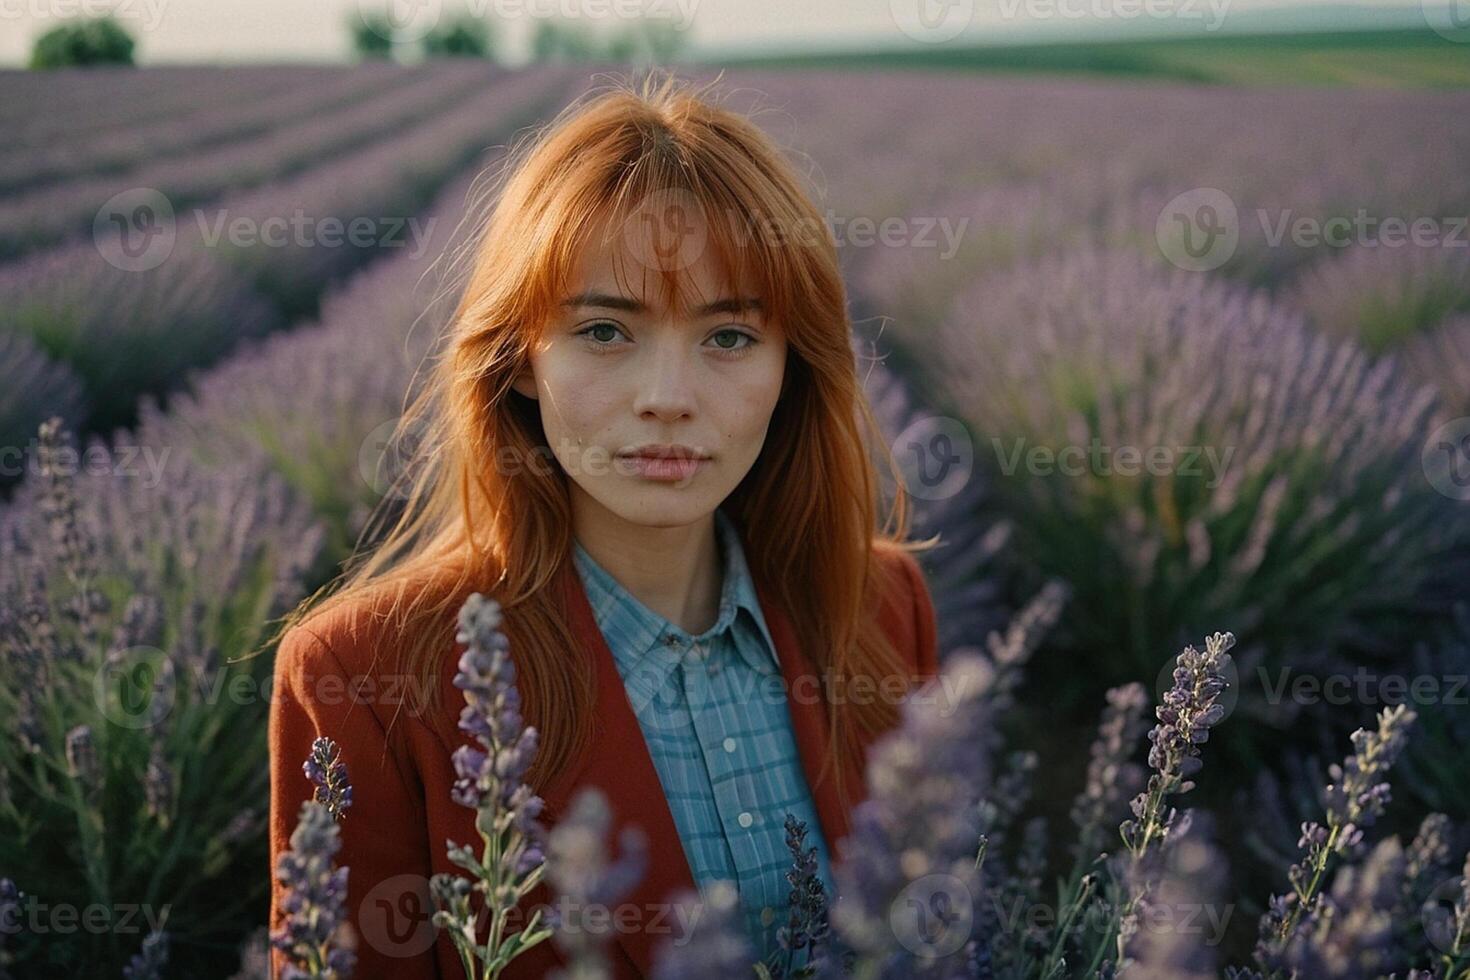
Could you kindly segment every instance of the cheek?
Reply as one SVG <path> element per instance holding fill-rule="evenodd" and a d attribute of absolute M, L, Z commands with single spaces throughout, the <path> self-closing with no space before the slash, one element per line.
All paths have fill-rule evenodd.
<path fill-rule="evenodd" d="M 756 450 L 763 439 L 773 411 L 780 394 L 785 356 L 783 351 L 777 356 L 763 356 L 762 363 L 749 365 L 753 370 L 737 372 L 725 381 L 726 391 L 715 403 L 715 411 L 719 419 L 721 432 L 732 441 L 751 441 L 755 443 L 751 448 Z"/>
<path fill-rule="evenodd" d="M 550 351 L 538 362 L 537 371 L 543 423 L 548 433 L 565 433 L 584 437 L 602 426 L 616 402 L 616 391 L 609 374 L 590 359 L 566 356 L 562 352 Z"/>

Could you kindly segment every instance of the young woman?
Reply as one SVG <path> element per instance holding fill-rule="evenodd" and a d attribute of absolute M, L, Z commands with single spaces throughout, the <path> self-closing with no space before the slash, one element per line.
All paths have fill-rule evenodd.
<path fill-rule="evenodd" d="M 475 842 L 474 811 L 451 801 L 452 749 L 471 740 L 457 728 L 455 612 L 476 591 L 501 602 L 527 722 L 541 734 L 529 780 L 547 802 L 542 821 L 553 827 L 578 788 L 598 786 L 611 804 L 615 831 L 638 825 L 649 842 L 648 874 L 608 919 L 615 976 L 646 976 L 658 945 L 681 931 L 669 904 L 678 890 L 734 880 L 756 950 L 769 951 L 786 912 L 785 813 L 805 820 L 829 889 L 852 806 L 863 797 L 864 749 L 896 720 L 901 695 L 938 669 L 933 605 L 911 550 L 902 484 L 880 526 L 876 458 L 898 473 L 862 393 L 833 239 L 792 167 L 751 119 L 670 78 L 607 90 L 570 107 L 516 155 L 480 238 L 441 354 L 402 425 L 425 435 L 398 508 L 378 512 L 374 539 L 337 581 L 287 616 L 277 656 L 271 721 L 273 867 L 311 790 L 301 766 L 318 734 L 338 741 L 355 791 L 336 861 L 350 868 L 347 902 L 361 977 L 454 978 L 464 973 L 451 941 L 429 923 L 428 876 L 458 870 L 446 858 L 444 841 Z M 513 961 L 505 977 L 540 977 L 562 960 L 548 941 Z M 271 926 L 280 924 L 283 891 L 275 885 Z M 526 902 L 553 902 L 543 885 Z"/>

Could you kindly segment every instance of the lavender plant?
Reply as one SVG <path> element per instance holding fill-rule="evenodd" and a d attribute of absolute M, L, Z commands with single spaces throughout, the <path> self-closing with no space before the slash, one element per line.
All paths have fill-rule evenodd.
<path fill-rule="evenodd" d="M 303 765 L 303 772 L 313 785 L 313 798 L 303 802 L 288 850 L 280 854 L 274 874 L 287 890 L 281 906 L 287 915 L 282 926 L 270 934 L 270 944 L 288 955 L 287 980 L 312 977 L 330 980 L 349 980 L 355 967 L 355 935 L 345 915 L 349 867 L 336 867 L 332 861 L 341 846 L 338 822 L 351 804 L 352 789 L 346 765 L 340 758 L 340 747 L 329 737 L 317 736 Z"/>
<path fill-rule="evenodd" d="M 1470 255 L 1464 247 L 1416 244 L 1357 246 L 1345 250 L 1343 255 L 1322 258 L 1298 275 L 1287 290 L 1287 301 L 1305 311 L 1318 329 L 1352 338 L 1373 353 L 1379 353 L 1416 338 L 1452 314 L 1470 312 Z"/>
<path fill-rule="evenodd" d="M 478 853 L 470 847 L 446 841 L 450 860 L 471 875 L 435 874 L 430 881 L 430 892 L 436 907 L 433 924 L 450 932 L 468 979 L 493 980 L 515 956 L 553 935 L 537 909 L 522 930 L 506 936 L 506 928 L 518 904 L 545 876 L 545 830 L 538 818 L 544 802 L 523 779 L 535 755 L 538 735 L 535 728 L 523 726 L 508 641 L 501 629 L 502 616 L 498 603 L 476 592 L 467 598 L 459 613 L 457 641 L 466 645 L 453 682 L 466 696 L 458 726 L 482 746 L 459 745 L 452 757 L 458 778 L 452 791 L 455 802 L 476 810 L 476 828 L 482 841 Z M 481 940 L 475 897 L 480 896 L 489 919 L 487 938 Z"/>
<path fill-rule="evenodd" d="M 1196 784 L 1189 778 L 1202 768 L 1199 745 L 1208 739 L 1209 730 L 1224 717 L 1224 708 L 1219 699 L 1228 686 L 1229 650 L 1234 644 L 1234 635 L 1227 632 L 1207 636 L 1203 652 L 1188 645 L 1176 660 L 1172 686 L 1156 711 L 1158 722 L 1148 734 L 1150 775 L 1146 789 L 1131 801 L 1132 818 L 1124 821 L 1119 830 L 1126 850 L 1113 870 L 1122 891 L 1114 959 L 1104 961 L 1103 970 L 1110 974 L 1127 970 L 1127 944 L 1138 928 L 1140 907 L 1147 905 L 1151 880 L 1158 875 L 1155 867 L 1173 839 L 1191 819 L 1189 812 L 1179 813 L 1167 798 L 1189 792 Z"/>
<path fill-rule="evenodd" d="M 804 847 L 808 829 L 805 823 L 789 813 L 785 817 L 786 843 L 793 859 L 792 867 L 785 874 L 791 889 L 788 895 L 786 922 L 777 930 L 777 944 L 763 964 L 766 974 L 772 977 L 794 977 L 810 975 L 829 937 L 830 927 L 828 916 L 829 897 L 818 872 L 815 847 Z"/>
<path fill-rule="evenodd" d="M 0 330 L 0 374 L 10 381 L 0 393 L 0 446 L 14 452 L 21 450 L 28 440 L 32 440 L 40 424 L 54 414 L 76 422 L 82 415 L 85 398 L 81 382 L 69 368 L 46 357 L 32 340 L 20 332 Z M 20 474 L 4 473 L 0 475 L 0 487 L 14 482 Z"/>
<path fill-rule="evenodd" d="M 979 519 L 988 498 L 988 487 L 982 473 L 961 474 L 941 457 L 950 440 L 942 419 L 933 414 L 911 390 L 904 374 L 876 355 L 877 343 L 854 340 L 858 373 L 877 422 L 895 457 L 911 504 L 911 535 L 918 540 L 939 536 L 940 545 L 920 555 L 935 605 L 939 650 L 944 651 L 961 646 L 971 638 L 986 636 L 1005 625 L 1008 612 L 1004 598 L 1006 549 L 1014 529 L 1005 518 L 990 521 Z M 878 469 L 885 497 L 894 494 L 894 476 L 884 467 Z"/>
<path fill-rule="evenodd" d="M 1270 909 L 1262 921 L 1255 959 L 1262 967 L 1273 970 L 1286 967 L 1290 948 L 1295 944 L 1311 945 L 1304 937 L 1321 932 L 1330 916 L 1319 892 L 1330 864 L 1334 859 L 1353 860 L 1362 854 L 1364 833 L 1382 813 L 1389 798 L 1389 784 L 1382 778 L 1401 753 L 1416 715 L 1403 704 L 1381 711 L 1376 732 L 1358 728 L 1351 737 L 1356 751 L 1342 765 L 1334 764 L 1329 769 L 1333 782 L 1328 784 L 1326 823 L 1304 822 L 1298 846 L 1303 848 L 1304 859 L 1290 869 L 1291 894 L 1271 897 Z"/>
<path fill-rule="evenodd" d="M 566 954 L 568 966 L 551 974 L 552 980 L 598 980 L 612 975 L 604 948 L 608 939 L 605 921 L 606 912 L 624 897 L 646 872 L 648 857 L 646 837 L 640 828 L 628 826 L 620 836 L 622 856 L 615 861 L 608 857 L 605 841 L 613 818 L 605 797 L 595 788 L 583 788 L 572 801 L 567 815 L 549 832 L 545 877 L 558 896 L 559 908 L 553 912 L 556 944 Z"/>
<path fill-rule="evenodd" d="M 341 760 L 340 746 L 328 737 L 318 736 L 313 742 L 310 754 L 303 765 L 304 773 L 314 786 L 313 799 L 327 808 L 334 819 L 340 820 L 352 803 L 352 790 L 345 762 Z"/>
<path fill-rule="evenodd" d="M 1017 551 L 1037 574 L 1061 577 L 1074 589 L 1064 655 L 1090 658 L 1097 670 L 1063 674 L 1056 693 L 1067 706 L 1109 684 L 1155 676 L 1154 652 L 1223 618 L 1238 622 L 1242 668 L 1280 669 L 1288 655 L 1299 669 L 1389 656 L 1416 626 L 1426 585 L 1444 552 L 1468 533 L 1466 517 L 1423 479 L 1418 457 L 1434 411 L 1433 393 L 1405 380 L 1391 362 L 1373 362 L 1358 348 L 1316 335 L 1261 294 L 1179 269 L 1166 270 L 1122 252 L 1085 251 L 989 277 L 958 298 L 929 365 L 948 401 L 989 447 L 995 496 L 1017 521 Z M 1248 697 L 1241 702 L 1258 716 L 1282 724 L 1295 702 Z M 1231 741 L 1248 749 L 1253 733 L 1239 731 Z"/>
<path fill-rule="evenodd" d="M 439 196 L 425 220 L 435 233 L 420 255 L 402 251 L 375 263 L 324 298 L 319 320 L 270 337 L 196 378 L 191 391 L 173 399 L 166 410 L 148 400 L 140 408 L 139 442 L 174 448 L 176 463 L 192 460 L 211 468 L 241 459 L 257 459 L 306 498 L 326 526 L 325 553 L 333 563 L 346 557 L 380 499 L 400 493 L 408 459 L 432 459 L 432 443 L 419 432 L 401 431 L 382 441 L 375 434 L 399 417 L 407 393 L 412 394 L 415 373 L 449 315 L 448 293 L 438 288 L 442 272 L 436 264 L 461 243 L 472 172 L 461 175 Z M 378 458 L 366 453 L 384 442 Z"/>
<path fill-rule="evenodd" d="M 280 854 L 275 875 L 288 891 L 282 907 L 287 915 L 282 926 L 271 935 L 272 946 L 287 953 L 291 961 L 283 974 L 285 980 L 321 978 L 328 980 L 349 980 L 355 967 L 351 927 L 344 914 L 350 868 L 334 866 L 333 859 L 341 846 L 339 827 L 329 807 L 314 800 L 303 801 L 288 850 Z"/>
<path fill-rule="evenodd" d="M 651 980 L 681 980 L 695 976 L 708 980 L 747 980 L 751 977 L 757 957 L 756 950 L 744 930 L 742 909 L 738 891 L 732 882 L 717 879 L 700 892 L 684 890 L 672 898 L 675 907 L 698 910 L 691 933 L 662 945 L 655 959 Z"/>
<path fill-rule="evenodd" d="M 55 418 L 40 428 L 35 478 L 24 482 L 0 516 L 0 714 L 8 736 L 0 741 L 0 869 L 47 904 L 133 906 L 152 928 L 167 918 L 172 969 L 207 973 L 217 963 L 209 944 L 236 941 L 256 916 L 269 882 L 261 859 L 264 826 L 253 806 L 268 793 L 263 660 L 233 662 L 263 638 L 263 624 L 303 594 L 302 576 L 321 540 L 307 510 L 287 496 L 279 482 L 242 468 L 209 473 L 187 467 L 156 487 L 94 441 L 85 467 Z M 47 945 L 52 969 L 96 969 L 117 975 L 136 951 L 117 930 L 88 930 Z"/>
<path fill-rule="evenodd" d="M 168 933 L 155 931 L 149 933 L 143 941 L 141 951 L 133 956 L 123 971 L 124 980 L 162 980 L 164 970 L 168 963 Z"/>
<path fill-rule="evenodd" d="M 69 414 L 69 423 L 80 428 L 106 430 L 131 423 L 139 397 L 146 393 L 163 394 L 177 388 L 188 370 L 214 362 L 240 342 L 281 327 L 279 312 L 238 273 L 204 251 L 179 248 L 162 266 L 137 272 L 111 265 L 90 241 L 42 252 L 0 267 L 0 333 L 26 337 L 49 358 L 70 370 L 82 383 L 91 408 L 85 420 Z"/>

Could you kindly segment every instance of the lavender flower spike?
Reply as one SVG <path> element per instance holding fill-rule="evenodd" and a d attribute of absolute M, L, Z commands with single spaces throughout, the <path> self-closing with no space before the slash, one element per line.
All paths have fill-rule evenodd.
<path fill-rule="evenodd" d="M 155 931 L 150 933 L 143 939 L 141 952 L 133 956 L 123 971 L 124 980 L 161 980 L 163 968 L 167 966 L 169 949 L 168 933 Z"/>
<path fill-rule="evenodd" d="M 647 866 L 647 839 L 639 827 L 626 827 L 620 837 L 622 856 L 616 861 L 609 860 L 605 843 L 613 816 L 601 791 L 587 787 L 577 794 L 566 817 L 550 832 L 546 875 L 559 900 L 558 909 L 554 912 L 557 944 L 569 955 L 569 968 L 550 974 L 551 980 L 591 980 L 612 975 L 603 948 L 608 938 L 607 924 L 616 905 L 643 876 Z"/>
<path fill-rule="evenodd" d="M 1306 852 L 1303 861 L 1292 865 L 1287 874 L 1294 890 L 1286 896 L 1273 896 L 1261 923 L 1255 958 L 1264 967 L 1273 968 L 1282 961 L 1289 947 L 1298 946 L 1297 933 L 1316 933 L 1325 875 L 1333 858 L 1353 861 L 1363 853 L 1363 831 L 1381 815 L 1390 795 L 1389 783 L 1382 779 L 1407 744 L 1408 731 L 1418 715 L 1402 703 L 1380 711 L 1375 732 L 1360 728 L 1351 735 L 1355 751 L 1340 764 L 1328 767 L 1332 782 L 1325 788 L 1326 826 L 1313 821 L 1304 822 L 1298 846 Z"/>
<path fill-rule="evenodd" d="M 271 945 L 286 952 L 292 961 L 283 973 L 282 980 L 302 980 L 306 978 L 349 979 L 355 967 L 355 955 L 346 941 L 350 928 L 344 917 L 349 868 L 334 868 L 332 859 L 341 847 L 339 826 L 327 807 L 313 800 L 303 801 L 297 825 L 290 838 L 290 849 L 279 856 L 275 875 L 288 889 L 282 906 L 288 915 L 283 926 L 271 934 Z"/>
<path fill-rule="evenodd" d="M 830 933 L 827 893 L 818 872 L 815 847 L 804 847 L 808 829 L 806 823 L 788 812 L 785 819 L 786 844 L 793 857 L 793 867 L 785 873 L 791 887 L 788 898 L 788 920 L 777 932 L 778 947 L 771 953 L 767 964 L 775 977 L 789 977 L 797 967 L 794 961 L 797 953 L 804 949 L 808 951 L 805 958 L 808 964 L 817 958 Z"/>
<path fill-rule="evenodd" d="M 675 939 L 661 947 L 655 959 L 651 980 L 685 980 L 691 976 L 703 980 L 748 980 L 755 975 L 753 969 L 757 954 L 744 930 L 738 890 L 731 882 L 716 879 L 699 896 L 685 890 L 674 899 L 677 907 L 696 910 L 692 917 L 694 924 L 690 934 Z M 685 917 L 681 913 L 676 919 L 681 922 Z"/>
<path fill-rule="evenodd" d="M 984 905 L 975 856 L 980 827 L 979 801 L 990 789 L 991 701 L 995 669 L 986 657 L 956 651 L 945 664 L 941 675 L 902 703 L 902 724 L 876 740 L 868 755 L 867 782 L 871 795 L 854 809 L 844 862 L 833 870 L 838 897 L 830 912 L 833 941 L 818 963 L 818 976 L 830 975 L 852 955 L 859 975 L 948 977 L 966 975 L 990 938 L 976 931 Z"/>
<path fill-rule="evenodd" d="M 314 799 L 325 806 L 335 819 L 341 819 L 352 802 L 352 790 L 346 765 L 340 758 L 340 746 L 328 737 L 319 735 L 313 741 L 310 755 L 303 764 L 303 771 L 315 786 Z"/>
<path fill-rule="evenodd" d="M 1172 686 L 1155 712 L 1158 722 L 1148 735 L 1151 746 L 1147 762 L 1152 771 L 1145 789 L 1131 801 L 1132 818 L 1120 824 L 1120 835 L 1128 850 L 1112 857 L 1108 867 L 1126 895 L 1120 906 L 1114 960 L 1102 964 L 1108 975 L 1125 973 L 1131 964 L 1127 954 L 1138 928 L 1140 912 L 1149 908 L 1149 892 L 1162 870 L 1162 858 L 1175 837 L 1187 832 L 1192 815 L 1187 811 L 1181 814 L 1165 802 L 1169 796 L 1189 792 L 1195 785 L 1188 777 L 1200 770 L 1199 745 L 1208 739 L 1208 730 L 1224 717 L 1224 708 L 1217 699 L 1229 686 L 1226 676 L 1232 661 L 1227 651 L 1235 644 L 1233 633 L 1217 633 L 1207 636 L 1203 653 L 1188 645 L 1177 657 Z"/>
<path fill-rule="evenodd" d="M 1204 653 L 1189 645 L 1176 659 L 1173 686 L 1155 711 L 1158 722 L 1148 735 L 1151 746 L 1147 762 L 1153 771 L 1146 789 L 1132 801 L 1133 818 L 1120 827 L 1124 842 L 1138 859 L 1155 842 L 1164 843 L 1175 826 L 1176 810 L 1163 804 L 1166 796 L 1188 792 L 1195 784 L 1188 778 L 1201 768 L 1198 745 L 1208 740 L 1208 729 L 1223 718 L 1224 708 L 1217 700 L 1228 686 L 1225 672 L 1232 661 L 1227 652 L 1235 643 L 1234 634 L 1227 632 L 1207 636 Z"/>
<path fill-rule="evenodd" d="M 436 906 L 433 924 L 450 932 L 467 977 L 494 977 L 519 953 L 552 936 L 552 929 L 541 921 L 539 908 L 521 931 L 506 937 L 505 930 L 520 900 L 541 882 L 545 872 L 545 829 L 538 819 L 544 802 L 523 779 L 536 753 L 537 730 L 524 726 L 508 640 L 501 629 L 502 617 L 499 603 L 474 592 L 459 610 L 457 640 L 466 645 L 453 681 L 466 697 L 458 727 L 476 738 L 482 748 L 461 744 L 452 755 L 457 777 L 450 794 L 455 802 L 477 810 L 476 825 L 483 846 L 478 857 L 471 848 L 446 841 L 450 861 L 471 873 L 471 881 L 454 874 L 434 874 L 429 890 Z M 490 922 L 488 939 L 481 945 L 470 898 L 477 891 L 483 894 Z"/>

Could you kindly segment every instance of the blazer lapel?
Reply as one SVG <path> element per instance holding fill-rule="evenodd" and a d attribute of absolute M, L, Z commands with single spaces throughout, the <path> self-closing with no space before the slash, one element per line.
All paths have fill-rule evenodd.
<path fill-rule="evenodd" d="M 606 797 L 613 816 L 612 839 L 616 840 L 625 826 L 639 826 L 648 840 L 648 864 L 643 878 L 620 903 L 640 911 L 640 928 L 615 930 L 616 939 L 643 976 L 651 974 L 655 950 L 678 924 L 670 904 L 681 889 L 696 889 L 671 812 L 623 683 L 572 562 L 565 562 L 561 574 L 561 585 L 572 628 L 590 655 L 597 681 L 594 730 L 586 751 L 541 793 L 551 822 L 559 821 L 577 790 L 595 785 Z"/>

